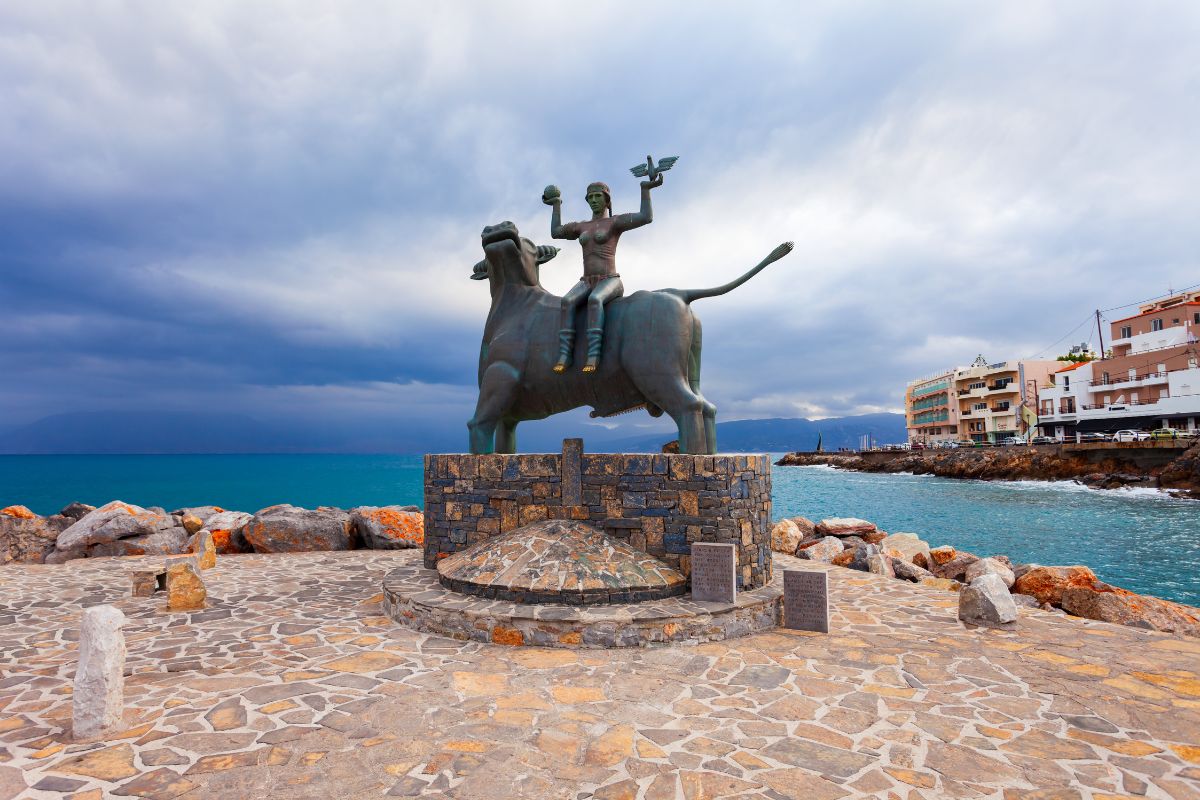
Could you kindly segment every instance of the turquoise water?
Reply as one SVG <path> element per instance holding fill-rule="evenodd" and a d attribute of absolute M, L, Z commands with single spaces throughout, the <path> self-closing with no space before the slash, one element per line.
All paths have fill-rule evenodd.
<path fill-rule="evenodd" d="M 1200 606 L 1200 502 L 1179 500 L 1151 490 L 1100 492 L 1069 483 L 955 481 L 928 476 L 869 474 L 836 471 L 827 467 L 777 467 L 774 471 L 774 516 L 856 516 L 871 520 L 889 532 L 914 531 L 934 545 L 947 543 L 980 555 L 1007 554 L 1015 561 L 1088 565 L 1105 581 L 1136 591 Z M 308 455 L 192 455 L 188 456 L 0 456 L 0 507 L 18 503 L 46 515 L 77 499 L 95 506 L 113 499 L 172 508 L 209 503 L 250 512 L 283 501 L 307 507 L 422 503 L 422 460 L 420 456 Z"/>

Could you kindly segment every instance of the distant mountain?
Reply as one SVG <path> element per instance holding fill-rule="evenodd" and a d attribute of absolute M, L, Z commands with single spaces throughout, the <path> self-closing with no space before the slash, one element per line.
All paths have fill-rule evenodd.
<path fill-rule="evenodd" d="M 824 450 L 836 450 L 840 448 L 858 449 L 864 435 L 871 437 L 876 444 L 906 442 L 905 415 L 895 413 L 877 413 L 864 415 L 816 420 L 801 418 L 783 418 L 729 421 L 717 423 L 717 439 L 719 452 L 786 452 L 815 449 L 820 435 Z M 598 451 L 656 452 L 675 435 L 669 434 L 645 435 L 591 444 Z"/>
<path fill-rule="evenodd" d="M 131 411 L 127 412 L 82 412 L 53 415 L 0 433 L 0 453 L 12 454 L 223 453 L 275 452 L 294 450 L 289 444 L 291 432 L 280 426 L 269 425 L 244 415 L 220 413 L 162 412 Z"/>

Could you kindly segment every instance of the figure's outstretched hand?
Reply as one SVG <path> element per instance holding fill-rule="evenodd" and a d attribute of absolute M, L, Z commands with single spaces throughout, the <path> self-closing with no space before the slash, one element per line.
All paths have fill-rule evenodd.
<path fill-rule="evenodd" d="M 561 194 L 559 188 L 554 185 L 550 185 L 545 188 L 542 197 L 542 203 L 549 205 L 554 205 L 561 202 Z"/>
<path fill-rule="evenodd" d="M 663 184 L 663 176 L 660 172 L 653 180 L 643 181 L 640 184 L 641 188 L 646 189 L 651 189 Z"/>

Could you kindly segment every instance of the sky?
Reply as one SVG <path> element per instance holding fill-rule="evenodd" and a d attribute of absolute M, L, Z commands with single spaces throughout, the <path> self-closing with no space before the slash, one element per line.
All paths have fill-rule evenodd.
<path fill-rule="evenodd" d="M 509 219 L 538 244 L 551 242 L 543 186 L 560 185 L 567 219 L 587 219 L 584 188 L 595 179 L 611 185 L 616 213 L 636 210 L 639 185 L 628 169 L 649 155 L 681 157 L 654 196 L 655 222 L 623 236 L 617 258 L 626 290 L 723 284 L 788 239 L 797 249 L 730 296 L 695 303 L 705 327 L 703 390 L 724 419 L 837 416 L 900 410 L 906 382 L 976 358 L 1053 357 L 1096 334 L 1088 316 L 1200 282 L 1200 58 L 1200 6 L 1193 2 L 829 3 L 643 3 L 159 2 L 9 0 L 0 14 L 0 430 L 64 412 L 224 412 L 359 437 L 364 448 L 431 435 L 462 438 L 476 398 L 475 364 L 489 300 L 486 283 L 468 281 L 483 225 Z M 541 270 L 546 289 L 565 293 L 581 271 L 578 244 L 558 241 L 563 253 Z M 522 427 L 537 438 L 598 425 L 575 412 Z M 634 433 L 668 427 L 639 413 L 604 422 Z"/>

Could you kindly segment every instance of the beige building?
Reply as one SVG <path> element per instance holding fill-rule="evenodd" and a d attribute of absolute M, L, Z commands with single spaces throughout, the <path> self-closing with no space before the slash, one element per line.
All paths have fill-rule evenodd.
<path fill-rule="evenodd" d="M 954 376 L 960 439 L 996 444 L 1009 437 L 1025 437 L 1032 432 L 1027 421 L 1029 414 L 1023 415 L 1022 410 L 1026 407 L 1032 410 L 1037 408 L 1038 387 L 1046 384 L 1051 374 L 1063 366 L 1057 360 L 1017 360 L 989 363 L 980 355 L 971 366 L 957 370 Z"/>

